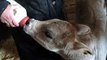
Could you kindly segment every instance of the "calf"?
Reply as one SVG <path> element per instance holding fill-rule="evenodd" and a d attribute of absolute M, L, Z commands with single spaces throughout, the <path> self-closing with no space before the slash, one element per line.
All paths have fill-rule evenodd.
<path fill-rule="evenodd" d="M 45 21 L 39 21 L 34 19 L 30 19 L 30 20 L 29 24 L 25 25 L 24 27 L 24 31 L 31 36 L 31 37 L 45 48 L 51 51 L 61 55 L 65 60 L 106 60 L 107 50 L 106 52 L 107 48 L 107 42 L 106 37 L 107 39 L 107 35 L 106 30 L 107 32 L 106 26 L 107 28 L 106 21 L 106 8 L 104 7 L 105 5 L 104 1 L 106 0 L 82 0 L 80 1 L 85 1 L 85 3 L 83 4 L 86 4 L 88 6 L 87 10 L 88 12 L 85 11 L 85 14 L 87 14 L 83 16 L 88 16 L 87 18 L 82 20 L 78 21 L 78 23 L 71 23 L 61 20 L 57 19 L 53 19 Z M 80 17 L 82 15 L 81 13 Z M 81 5 L 84 6 L 85 6 L 85 5 Z M 81 23 L 83 24 L 78 24 Z"/>
<path fill-rule="evenodd" d="M 49 50 L 53 52 L 55 52 L 59 54 L 67 60 L 92 60 L 94 57 L 94 48 L 95 44 L 93 42 L 95 38 L 92 33 L 89 27 L 85 25 L 79 24 L 75 25 L 77 24 L 70 24 L 69 22 L 58 20 L 60 19 L 55 19 L 44 21 L 40 21 L 32 19 L 31 19 L 29 24 L 25 26 L 24 27 L 24 31 L 32 37 L 36 41 L 44 47 Z"/>

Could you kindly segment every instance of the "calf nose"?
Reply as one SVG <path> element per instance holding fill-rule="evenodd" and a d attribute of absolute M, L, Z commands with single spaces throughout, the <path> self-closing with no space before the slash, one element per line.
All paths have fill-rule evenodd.
<path fill-rule="evenodd" d="M 84 55 L 88 55 L 88 54 L 92 55 L 92 52 L 90 48 L 84 44 L 80 42 L 75 42 L 74 45 L 73 49 L 76 50 L 82 50 L 82 52 Z"/>
<path fill-rule="evenodd" d="M 83 53 L 85 55 L 89 55 L 87 54 L 92 55 L 93 55 L 91 51 L 89 50 L 84 50 Z"/>

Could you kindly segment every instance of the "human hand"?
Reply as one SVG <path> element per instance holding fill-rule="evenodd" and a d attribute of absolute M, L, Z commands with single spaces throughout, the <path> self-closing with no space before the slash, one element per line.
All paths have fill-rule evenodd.
<path fill-rule="evenodd" d="M 6 23 L 8 27 L 9 26 L 10 28 L 10 26 L 13 27 L 19 26 L 20 21 L 25 17 L 27 16 L 27 14 L 26 9 L 17 3 L 18 2 L 12 1 L 11 4 L 9 4 L 2 14 L 0 18 L 2 23 Z"/>

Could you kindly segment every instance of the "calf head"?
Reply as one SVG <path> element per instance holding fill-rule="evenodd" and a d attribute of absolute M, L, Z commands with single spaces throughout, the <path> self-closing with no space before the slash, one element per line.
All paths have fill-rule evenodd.
<path fill-rule="evenodd" d="M 24 27 L 24 31 L 33 38 L 34 38 L 35 42 L 36 41 L 45 48 L 53 52 L 55 52 L 59 54 L 65 58 L 66 60 L 66 58 L 75 60 L 84 60 L 79 58 L 77 59 L 77 57 L 85 58 L 83 57 L 86 56 L 87 56 L 92 54 L 91 50 L 83 43 L 78 40 L 78 35 L 85 34 L 87 34 L 91 32 L 89 27 L 84 25 L 79 24 L 75 25 L 77 24 L 71 24 L 68 22 L 57 19 L 55 19 L 44 21 L 40 21 L 32 19 L 31 19 L 29 23 L 30 24 L 25 25 Z M 85 60 L 87 60 L 86 58 Z"/>

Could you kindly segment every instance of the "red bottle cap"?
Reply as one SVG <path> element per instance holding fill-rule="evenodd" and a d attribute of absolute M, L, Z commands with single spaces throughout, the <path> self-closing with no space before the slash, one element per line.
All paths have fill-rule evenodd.
<path fill-rule="evenodd" d="M 22 28 L 23 27 L 29 19 L 29 17 L 27 16 L 24 18 L 23 18 L 19 24 Z"/>

